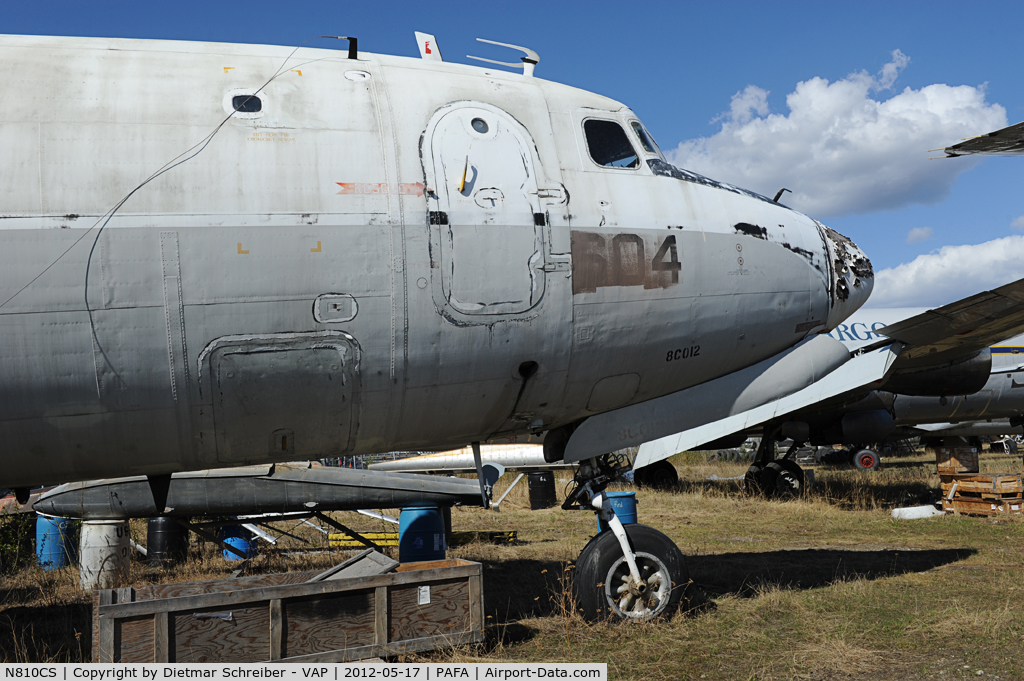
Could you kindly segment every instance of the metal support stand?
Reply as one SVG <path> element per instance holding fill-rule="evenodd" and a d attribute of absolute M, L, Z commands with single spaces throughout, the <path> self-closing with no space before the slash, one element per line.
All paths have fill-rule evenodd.
<path fill-rule="evenodd" d="M 512 490 L 525 476 L 526 474 L 520 473 L 497 501 L 492 504 L 491 507 L 494 512 L 500 512 L 500 505 Z"/>
<path fill-rule="evenodd" d="M 490 505 L 489 498 L 484 477 L 482 459 L 479 440 L 471 443 L 473 451 L 475 465 L 478 477 L 483 508 L 487 509 Z"/>

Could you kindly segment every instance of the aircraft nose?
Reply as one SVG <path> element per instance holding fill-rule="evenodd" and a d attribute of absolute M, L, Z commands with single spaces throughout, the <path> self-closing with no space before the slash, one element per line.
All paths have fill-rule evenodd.
<path fill-rule="evenodd" d="M 850 239 L 819 223 L 818 225 L 825 237 L 832 265 L 831 306 L 827 321 L 827 330 L 831 330 L 851 315 L 867 301 L 873 288 L 874 278 L 871 262 L 860 248 Z"/>

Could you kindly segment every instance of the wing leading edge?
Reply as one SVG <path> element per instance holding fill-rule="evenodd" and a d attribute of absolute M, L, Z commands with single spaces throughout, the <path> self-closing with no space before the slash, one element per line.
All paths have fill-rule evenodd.
<path fill-rule="evenodd" d="M 639 468 L 701 445 L 763 423 L 777 417 L 860 388 L 884 378 L 897 358 L 901 344 L 897 342 L 889 346 L 860 354 L 814 383 L 796 392 L 740 413 L 728 415 L 714 421 L 688 427 L 684 422 L 703 411 L 695 406 L 713 399 L 718 388 L 713 381 L 686 391 L 695 408 L 691 411 L 684 412 L 679 422 L 686 430 L 642 444 L 634 462 L 634 468 Z"/>
<path fill-rule="evenodd" d="M 988 291 L 933 309 L 880 329 L 876 332 L 889 338 L 868 348 L 899 341 L 905 346 L 896 363 L 896 370 L 943 363 L 972 355 L 1024 330 L 1024 278 L 1001 287 Z"/>

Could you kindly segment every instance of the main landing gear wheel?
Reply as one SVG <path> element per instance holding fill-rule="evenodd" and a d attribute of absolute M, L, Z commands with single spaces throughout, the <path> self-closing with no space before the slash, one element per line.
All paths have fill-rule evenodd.
<path fill-rule="evenodd" d="M 800 496 L 804 490 L 804 474 L 802 468 L 793 461 L 786 459 L 780 459 L 767 464 L 761 474 L 760 483 L 765 495 L 770 498 L 790 498 Z"/>
<path fill-rule="evenodd" d="M 675 611 L 689 582 L 689 577 L 683 556 L 676 545 L 660 531 L 645 525 L 630 524 L 624 526 L 642 579 L 641 584 L 633 584 L 628 566 L 619 543 L 612 531 L 605 531 L 593 539 L 584 549 L 577 560 L 572 583 L 572 591 L 577 605 L 586 621 L 608 618 L 636 621 L 646 621 L 670 614 Z"/>
<path fill-rule="evenodd" d="M 659 489 L 671 489 L 677 486 L 679 481 L 678 473 L 673 465 L 666 460 L 662 460 L 641 468 L 634 470 L 634 480 L 637 485 L 643 487 L 649 487 Z"/>
<path fill-rule="evenodd" d="M 853 457 L 855 466 L 860 470 L 867 471 L 871 471 L 878 470 L 880 466 L 880 458 L 877 453 L 869 449 L 863 449 L 855 453 Z"/>
<path fill-rule="evenodd" d="M 756 464 L 752 464 L 744 476 L 743 482 L 744 490 L 748 495 L 755 496 L 761 495 L 763 491 L 761 484 L 762 467 Z"/>

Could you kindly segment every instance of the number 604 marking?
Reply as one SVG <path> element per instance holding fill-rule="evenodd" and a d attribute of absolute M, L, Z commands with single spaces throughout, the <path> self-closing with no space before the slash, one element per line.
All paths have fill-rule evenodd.
<path fill-rule="evenodd" d="M 700 349 L 700 345 L 694 345 L 692 346 L 668 351 L 666 357 L 667 362 L 689 359 L 693 357 L 699 356 Z"/>

